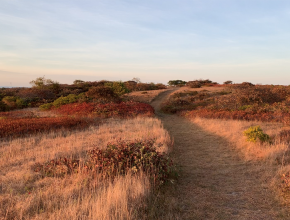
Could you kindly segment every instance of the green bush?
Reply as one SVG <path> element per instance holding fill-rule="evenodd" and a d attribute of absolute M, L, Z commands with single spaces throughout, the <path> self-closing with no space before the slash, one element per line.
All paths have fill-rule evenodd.
<path fill-rule="evenodd" d="M 6 104 L 10 109 L 20 108 L 24 108 L 22 107 L 26 106 L 26 104 L 24 100 L 20 98 L 12 96 L 5 96 L 2 100 L 2 102 Z"/>
<path fill-rule="evenodd" d="M 5 96 L 2 100 L 5 104 L 11 108 L 15 108 L 16 106 L 16 97 L 12 96 Z"/>
<path fill-rule="evenodd" d="M 258 140 L 260 140 L 262 142 L 269 142 L 270 140 L 270 139 L 269 135 L 265 134 L 261 128 L 259 127 L 261 126 L 254 126 L 249 128 L 243 132 L 244 136 L 248 137 L 247 138 L 247 141 L 251 142 L 255 142 L 254 143 Z"/>
<path fill-rule="evenodd" d="M 17 98 L 15 103 L 16 103 L 17 108 L 22 108 L 28 105 L 26 103 L 23 99 L 20 98 Z"/>
<path fill-rule="evenodd" d="M 101 103 L 119 102 L 121 101 L 121 100 L 118 94 L 116 94 L 112 88 L 107 86 L 97 86 L 95 87 L 91 87 L 87 93 L 86 91 L 86 94 L 87 98 L 92 99 L 93 99 L 94 102 Z"/>
<path fill-rule="evenodd" d="M 52 107 L 53 106 L 57 108 L 61 107 L 60 106 L 72 103 L 80 102 L 84 102 L 86 101 L 86 97 L 84 93 L 82 93 L 78 95 L 72 94 L 68 94 L 70 95 L 63 97 L 62 95 L 61 97 L 57 99 L 52 103 L 42 104 L 44 105 L 39 106 L 40 110 L 44 111 L 47 110 L 51 109 Z"/>
<path fill-rule="evenodd" d="M 77 102 L 80 100 L 81 100 L 85 101 L 84 100 L 85 95 L 82 93 L 78 95 L 73 94 L 67 95 L 69 96 L 63 97 L 61 95 L 61 97 L 57 99 L 52 103 L 54 107 L 58 108 L 63 105 Z"/>
<path fill-rule="evenodd" d="M 243 110 L 244 112 L 244 110 L 254 107 L 251 105 L 244 105 L 240 107 L 239 106 L 238 110 Z"/>
<path fill-rule="evenodd" d="M 39 109 L 42 111 L 50 110 L 53 105 L 52 103 L 49 103 L 41 105 L 40 104 Z"/>
<path fill-rule="evenodd" d="M 119 96 L 123 95 L 124 94 L 129 92 L 129 90 L 125 85 L 123 82 L 119 81 L 116 81 L 112 82 L 108 82 L 103 85 L 111 88 L 112 88 L 112 89 L 114 92 L 115 93 Z"/>

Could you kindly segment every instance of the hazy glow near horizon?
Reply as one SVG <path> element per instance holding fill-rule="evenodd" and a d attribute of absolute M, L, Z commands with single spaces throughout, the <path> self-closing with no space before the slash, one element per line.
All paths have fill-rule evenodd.
<path fill-rule="evenodd" d="M 79 79 L 92 81 L 105 79 L 110 80 L 129 80 L 137 76 L 144 82 L 161 82 L 165 83 L 173 79 L 191 80 L 203 78 L 219 82 L 230 80 L 237 82 L 249 81 L 253 83 L 290 85 L 290 75 L 288 71 L 290 67 L 290 1 L 276 0 L 163 0 L 156 1 L 150 0 L 143 1 L 131 0 L 85 0 L 81 1 L 71 0 L 0 0 L 0 86 L 28 86 L 31 80 L 44 75 L 48 78 L 64 83 L 72 83 L 74 79 Z"/>

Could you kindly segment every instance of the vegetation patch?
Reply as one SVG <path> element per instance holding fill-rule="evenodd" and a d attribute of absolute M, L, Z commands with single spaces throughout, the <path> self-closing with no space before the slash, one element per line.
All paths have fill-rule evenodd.
<path fill-rule="evenodd" d="M 245 82 L 241 84 L 227 85 L 223 91 L 215 92 L 203 91 L 199 91 L 198 94 L 187 94 L 186 92 L 176 93 L 171 96 L 162 106 L 162 111 L 170 113 L 178 113 L 192 117 L 200 117 L 218 119 L 256 120 L 266 122 L 279 122 L 289 124 L 290 122 L 290 86 L 255 85 Z"/>
<path fill-rule="evenodd" d="M 244 136 L 248 137 L 247 138 L 247 141 L 256 143 L 258 139 L 260 141 L 263 142 L 269 142 L 270 140 L 270 139 L 269 135 L 265 134 L 261 128 L 260 126 L 254 126 L 249 128 L 243 132 Z"/>
<path fill-rule="evenodd" d="M 120 175 L 125 175 L 129 172 L 135 174 L 141 171 L 144 172 L 150 176 L 155 186 L 159 186 L 165 182 L 170 178 L 173 178 L 176 173 L 176 168 L 172 161 L 167 154 L 158 152 L 156 149 L 154 140 L 147 140 L 149 141 L 131 142 L 120 141 L 116 143 L 109 143 L 105 149 L 101 149 L 97 147 L 87 151 L 88 160 L 84 162 L 84 169 L 91 172 L 101 173 L 103 177 L 109 177 L 111 178 Z M 42 164 L 38 163 L 33 166 L 33 170 L 36 172 L 41 172 L 43 176 L 63 176 L 67 174 L 77 173 L 80 169 L 80 164 L 78 159 L 59 158 Z"/>
<path fill-rule="evenodd" d="M 154 110 L 152 106 L 148 104 L 144 103 L 134 102 L 123 102 L 119 103 L 109 103 L 105 104 L 93 103 L 79 103 L 64 105 L 54 111 L 63 115 L 77 115 L 103 117 L 107 118 L 108 117 L 132 117 L 140 115 L 145 115 L 150 116 L 154 115 Z"/>
<path fill-rule="evenodd" d="M 201 118 L 216 119 L 238 120 L 255 121 L 253 120 L 264 122 L 281 122 L 286 124 L 290 124 L 290 113 L 277 112 L 277 113 L 273 112 L 255 113 L 241 110 L 231 111 L 225 110 L 203 109 L 196 109 L 196 110 L 185 112 L 183 112 L 180 114 L 190 118 L 201 117 Z"/>
<path fill-rule="evenodd" d="M 94 121 L 87 119 L 75 117 L 51 117 L 47 118 L 30 118 L 12 119 L 8 119 L 0 120 L 0 138 L 13 137 L 19 137 L 26 136 L 30 134 L 34 134 L 39 133 L 53 131 L 61 129 L 84 128 L 93 123 L 95 123 Z"/>

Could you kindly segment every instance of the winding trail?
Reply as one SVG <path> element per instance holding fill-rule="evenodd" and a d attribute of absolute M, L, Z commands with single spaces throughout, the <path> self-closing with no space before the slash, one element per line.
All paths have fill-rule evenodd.
<path fill-rule="evenodd" d="M 227 141 L 221 137 L 204 130 L 200 127 L 186 119 L 175 115 L 171 115 L 160 112 L 160 105 L 173 90 L 169 90 L 156 97 L 152 104 L 155 109 L 158 118 L 162 120 L 164 126 L 169 132 L 174 139 L 173 157 L 181 167 L 181 175 L 176 186 L 175 199 L 177 214 L 170 219 L 196 219 L 200 220 L 207 219 L 232 220 L 261 220 L 284 219 L 290 219 L 283 206 L 279 204 L 267 182 L 267 178 L 260 178 L 265 176 L 267 169 L 272 169 L 271 165 L 267 165 L 257 162 L 251 162 L 242 160 L 239 156 L 237 151 L 233 149 Z"/>

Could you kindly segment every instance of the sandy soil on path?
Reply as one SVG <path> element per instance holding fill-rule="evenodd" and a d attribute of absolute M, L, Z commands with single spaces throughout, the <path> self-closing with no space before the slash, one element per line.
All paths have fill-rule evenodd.
<path fill-rule="evenodd" d="M 272 165 L 266 165 L 261 162 L 253 162 L 245 161 L 239 156 L 237 151 L 223 138 L 208 132 L 184 118 L 174 115 L 164 114 L 159 111 L 161 102 L 174 90 L 170 90 L 159 95 L 152 104 L 156 111 L 157 117 L 161 119 L 164 125 L 174 139 L 174 143 L 173 156 L 178 164 L 181 165 L 181 175 L 176 186 L 176 191 L 172 194 L 175 198 L 175 208 L 177 213 L 170 219 L 192 219 L 247 220 L 290 219 L 283 206 L 275 199 L 275 195 L 269 187 L 268 181 L 271 177 L 266 170 L 273 169 Z"/>

